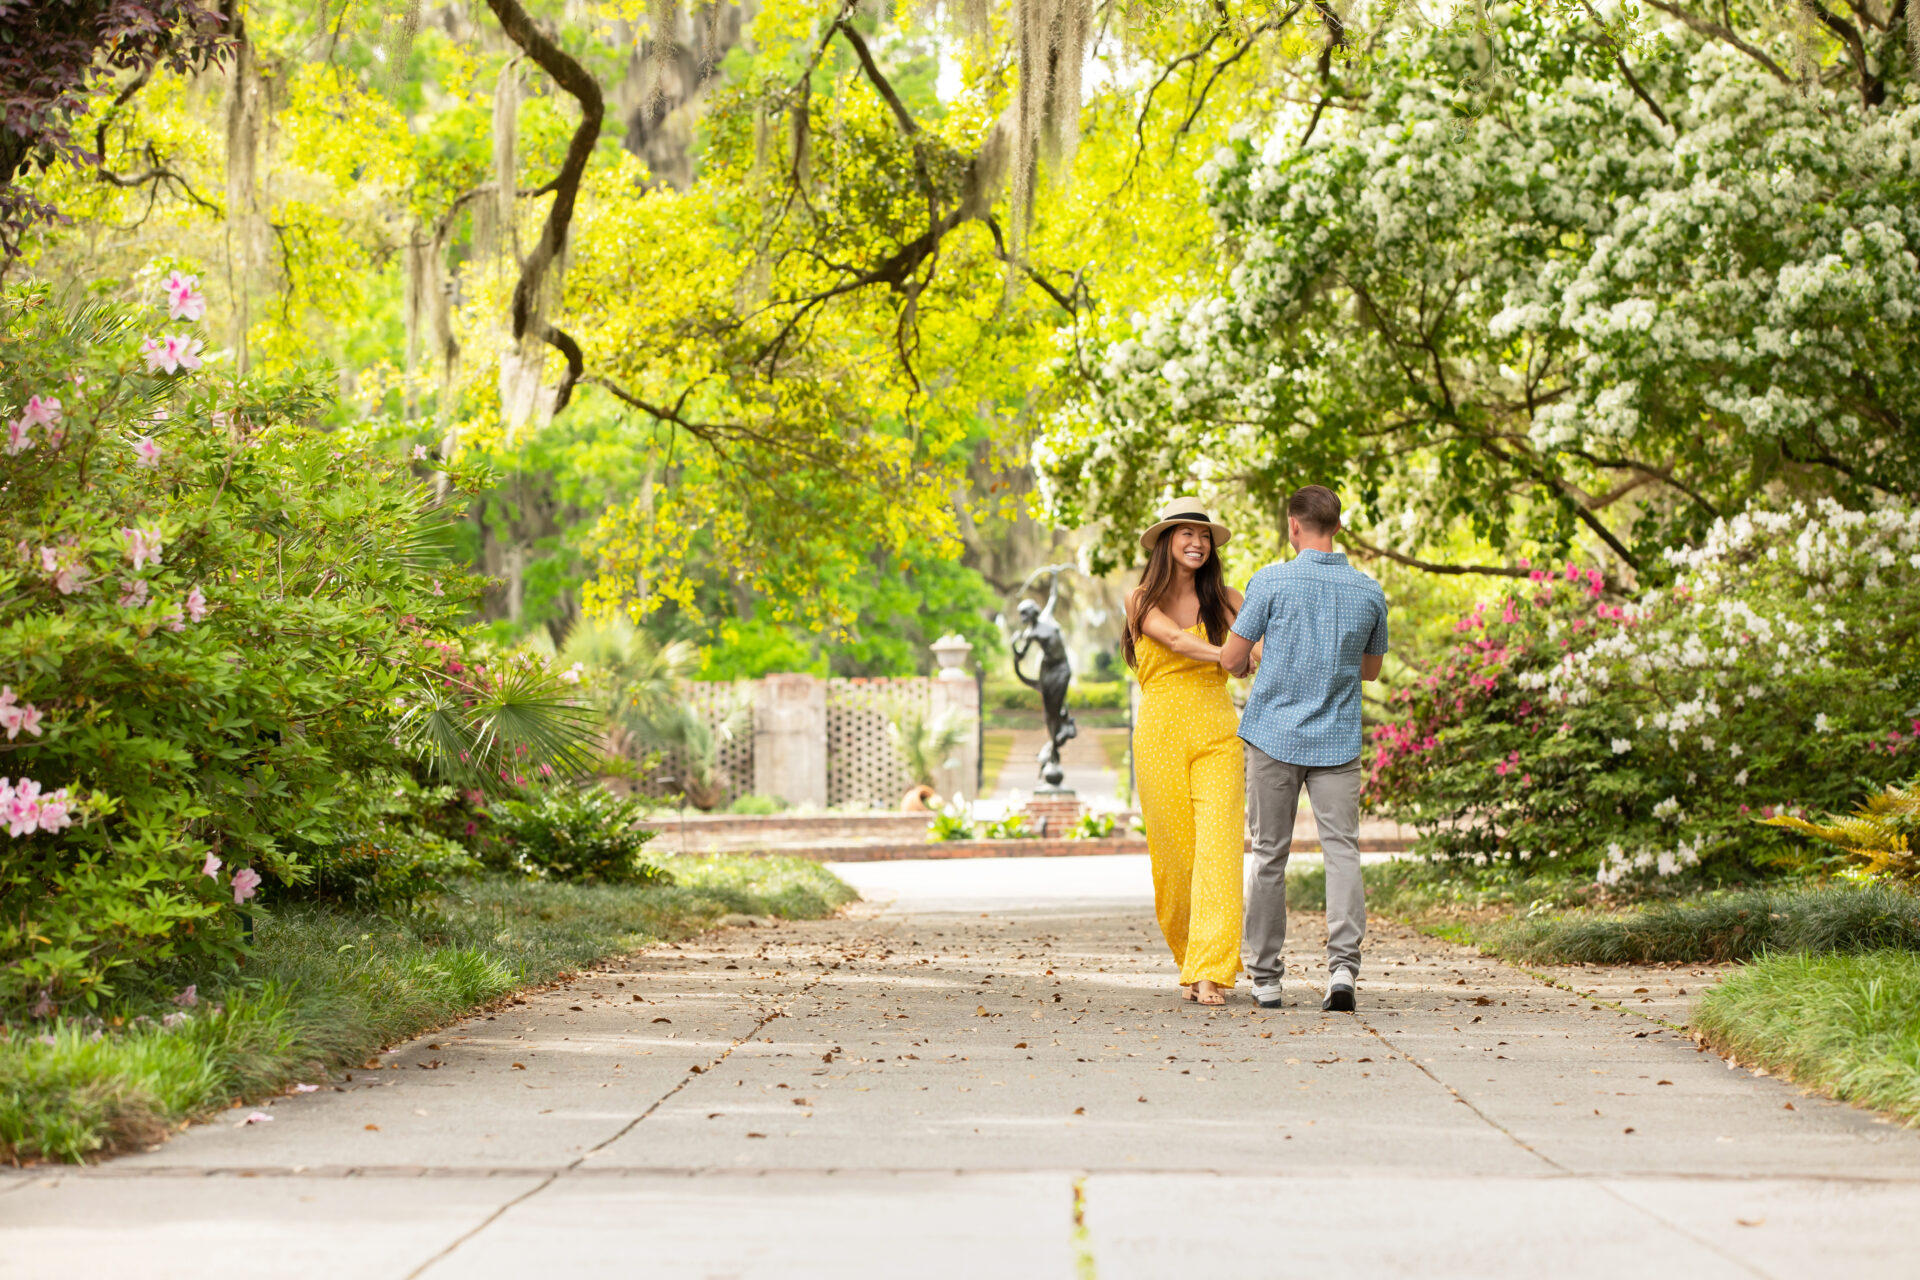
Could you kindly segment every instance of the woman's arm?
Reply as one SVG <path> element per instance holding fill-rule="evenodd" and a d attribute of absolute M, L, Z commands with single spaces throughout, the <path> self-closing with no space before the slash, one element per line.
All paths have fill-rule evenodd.
<path fill-rule="evenodd" d="M 1141 624 L 1141 631 L 1179 655 L 1204 662 L 1218 663 L 1220 654 L 1220 648 L 1193 634 L 1180 628 L 1160 609 L 1154 608 L 1148 611 Z"/>
<path fill-rule="evenodd" d="M 1236 634 L 1230 634 L 1225 645 L 1221 646 L 1221 656 L 1218 660 L 1230 675 L 1241 676 L 1249 674 L 1258 667 L 1263 650 L 1264 640 L 1253 642 L 1250 646 Z M 1241 591 L 1228 587 L 1226 593 L 1231 613 L 1236 617 L 1244 604 L 1244 596 Z"/>

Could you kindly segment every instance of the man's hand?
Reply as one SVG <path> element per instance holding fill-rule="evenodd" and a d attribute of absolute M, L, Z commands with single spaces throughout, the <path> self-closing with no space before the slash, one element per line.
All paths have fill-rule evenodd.
<path fill-rule="evenodd" d="M 1385 654 L 1366 654 L 1362 656 L 1361 675 L 1363 681 L 1376 681 L 1380 678 Z"/>
<path fill-rule="evenodd" d="M 1220 664 L 1231 676 L 1240 677 L 1246 675 L 1250 667 L 1254 643 L 1231 631 L 1220 652 Z"/>

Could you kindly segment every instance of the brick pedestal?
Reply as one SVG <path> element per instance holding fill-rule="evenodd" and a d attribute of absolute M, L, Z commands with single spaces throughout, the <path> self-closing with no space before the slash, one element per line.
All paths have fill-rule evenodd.
<path fill-rule="evenodd" d="M 1073 790 L 1053 792 L 1035 792 L 1026 803 L 1023 810 L 1031 827 L 1043 830 L 1046 837 L 1056 839 L 1064 837 L 1078 821 L 1084 809 Z"/>

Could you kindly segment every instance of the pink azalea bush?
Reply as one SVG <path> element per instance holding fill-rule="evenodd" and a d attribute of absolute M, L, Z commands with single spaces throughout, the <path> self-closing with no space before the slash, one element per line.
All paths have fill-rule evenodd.
<path fill-rule="evenodd" d="M 0 419 L 9 429 L 0 460 L 0 1010 L 54 1016 L 115 998 L 129 975 L 160 964 L 215 971 L 243 948 L 240 917 L 309 880 L 314 859 L 369 819 L 365 797 L 426 771 L 407 721 L 445 645 L 458 645 L 479 583 L 446 563 L 429 528 L 433 496 L 407 468 L 305 426 L 326 407 L 330 375 L 236 381 L 229 362 L 203 359 L 198 282 L 176 272 L 158 303 L 62 305 L 46 293 L 15 288 L 0 295 Z"/>
<path fill-rule="evenodd" d="M 1751 511 L 1716 523 L 1699 546 L 1667 553 L 1668 583 L 1631 599 L 1614 598 L 1598 571 L 1574 565 L 1534 572 L 1529 583 L 1481 605 L 1456 624 L 1457 642 L 1433 668 L 1396 692 L 1368 747 L 1371 807 L 1419 829 L 1421 849 L 1435 856 L 1559 868 L 1620 892 L 1679 877 L 1739 878 L 1808 856 L 1804 842 L 1757 821 L 1779 812 L 1844 811 L 1870 790 L 1914 774 L 1920 746 L 1920 628 L 1910 605 L 1920 593 L 1920 509 L 1896 503 L 1860 513 L 1825 502 Z"/>

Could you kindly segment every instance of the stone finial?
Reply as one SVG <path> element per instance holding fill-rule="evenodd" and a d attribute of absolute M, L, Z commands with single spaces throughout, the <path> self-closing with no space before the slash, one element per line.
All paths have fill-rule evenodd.
<path fill-rule="evenodd" d="M 950 681 L 967 680 L 971 678 L 964 669 L 966 660 L 972 649 L 970 642 L 956 633 L 950 633 L 936 640 L 930 647 L 938 664 L 937 678 Z"/>

